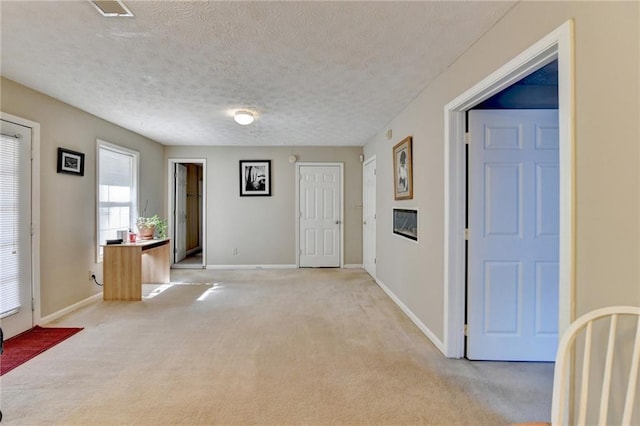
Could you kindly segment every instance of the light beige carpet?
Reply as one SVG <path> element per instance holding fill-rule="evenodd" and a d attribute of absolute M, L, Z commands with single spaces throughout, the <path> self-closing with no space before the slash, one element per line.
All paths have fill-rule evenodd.
<path fill-rule="evenodd" d="M 84 331 L 2 377 L 0 402 L 5 424 L 172 424 L 365 425 L 382 424 L 493 425 L 549 419 L 553 368 L 552 364 L 472 362 L 446 359 L 362 270 L 305 269 L 280 271 L 232 271 L 172 270 L 173 287 L 144 287 L 150 297 L 141 302 L 97 302 L 63 318 L 55 324 L 86 327 Z"/>

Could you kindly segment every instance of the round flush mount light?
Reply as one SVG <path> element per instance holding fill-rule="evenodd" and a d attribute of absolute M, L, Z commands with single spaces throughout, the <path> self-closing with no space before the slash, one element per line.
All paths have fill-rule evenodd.
<path fill-rule="evenodd" d="M 242 111 L 237 111 L 234 116 L 234 119 L 238 124 L 243 125 L 247 125 L 251 124 L 254 120 L 254 116 L 252 112 L 244 110 L 240 110 Z"/>

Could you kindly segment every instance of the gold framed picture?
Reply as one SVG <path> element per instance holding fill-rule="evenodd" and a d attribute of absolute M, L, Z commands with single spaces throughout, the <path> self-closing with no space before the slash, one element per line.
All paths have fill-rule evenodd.
<path fill-rule="evenodd" d="M 410 136 L 404 139 L 393 147 L 394 182 L 394 199 L 399 200 L 412 199 L 413 197 L 412 159 L 412 137 Z"/>

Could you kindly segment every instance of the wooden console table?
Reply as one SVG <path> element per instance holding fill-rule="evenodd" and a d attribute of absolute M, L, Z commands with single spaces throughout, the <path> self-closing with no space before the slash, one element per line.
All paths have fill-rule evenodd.
<path fill-rule="evenodd" d="M 104 287 L 103 292 L 103 300 L 138 301 L 142 300 L 142 283 L 170 283 L 170 238 L 159 240 L 145 240 L 134 243 L 127 243 L 111 245 L 104 245 L 103 270 Z"/>

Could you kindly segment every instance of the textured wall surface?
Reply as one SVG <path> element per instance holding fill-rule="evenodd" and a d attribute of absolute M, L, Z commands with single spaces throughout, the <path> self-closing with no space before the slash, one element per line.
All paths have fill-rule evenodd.
<path fill-rule="evenodd" d="M 2 2 L 2 75 L 164 144 L 199 145 L 330 145 L 361 146 L 407 105 L 434 77 L 443 71 L 514 4 L 510 1 L 498 2 L 222 2 L 130 1 L 129 6 L 135 18 L 103 19 L 88 1 L 62 2 Z M 246 107 L 256 109 L 259 117 L 251 127 L 241 128 L 230 118 L 232 110 Z"/>

